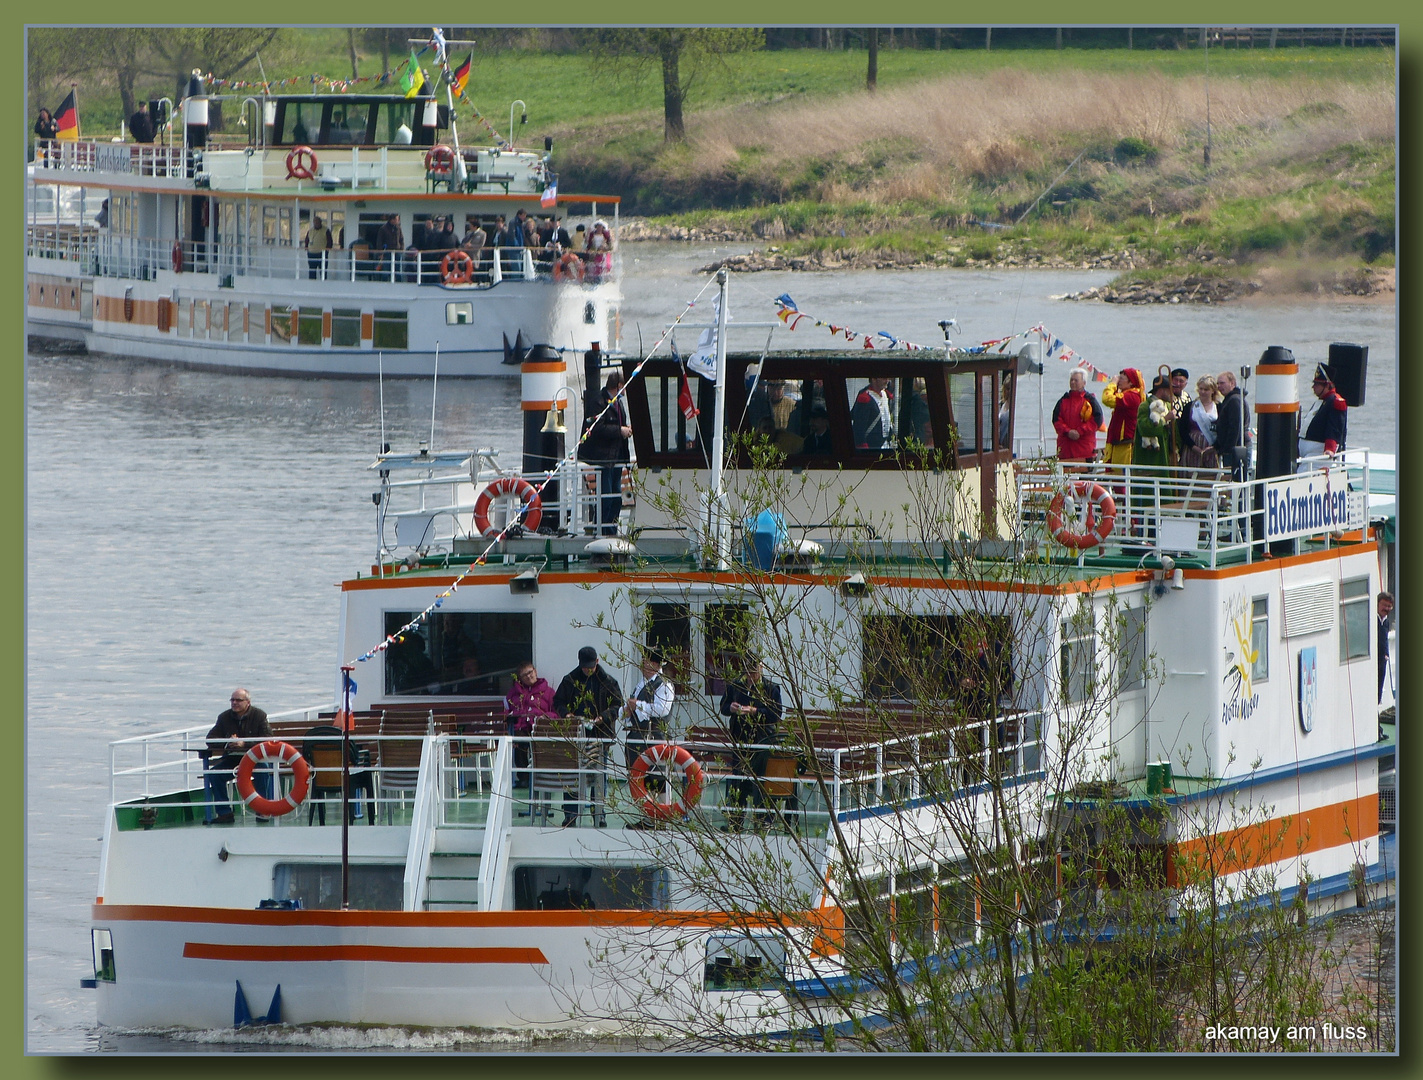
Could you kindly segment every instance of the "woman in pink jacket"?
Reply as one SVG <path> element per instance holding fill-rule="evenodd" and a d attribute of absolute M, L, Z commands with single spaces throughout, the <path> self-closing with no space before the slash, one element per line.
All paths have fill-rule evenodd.
<path fill-rule="evenodd" d="M 525 661 L 517 667 L 515 680 L 505 700 L 507 730 L 509 735 L 526 737 L 532 734 L 534 723 L 538 718 L 551 718 L 557 715 L 553 706 L 555 691 L 547 681 L 538 676 L 535 666 L 531 661 Z M 527 772 L 530 762 L 530 750 L 528 742 L 514 742 L 515 787 L 527 786 L 529 781 Z"/>

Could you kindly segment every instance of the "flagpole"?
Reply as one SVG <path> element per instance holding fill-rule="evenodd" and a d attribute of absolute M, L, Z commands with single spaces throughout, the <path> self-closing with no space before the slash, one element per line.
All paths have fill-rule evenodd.
<path fill-rule="evenodd" d="M 716 570 L 729 569 L 729 545 L 728 524 L 725 518 L 723 478 L 726 376 L 726 329 L 728 306 L 728 271 L 723 268 L 716 273 L 719 290 L 717 322 L 715 402 L 710 470 L 710 532 L 713 545 Z"/>

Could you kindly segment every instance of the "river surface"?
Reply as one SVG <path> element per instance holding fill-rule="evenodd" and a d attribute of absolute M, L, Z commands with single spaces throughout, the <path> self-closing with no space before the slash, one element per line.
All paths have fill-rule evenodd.
<path fill-rule="evenodd" d="M 108 799 L 108 741 L 152 731 L 210 723 L 239 684 L 268 712 L 329 700 L 336 685 L 337 582 L 373 561 L 375 477 L 366 471 L 382 437 L 382 392 L 376 384 L 351 380 L 283 379 L 194 372 L 141 361 L 35 352 L 27 357 L 27 1049 L 42 1053 L 383 1049 L 511 1052 L 620 1049 L 616 1042 L 495 1035 L 333 1030 L 260 1033 L 119 1033 L 97 1028 L 93 992 L 78 986 L 92 971 L 87 919 L 96 890 L 100 832 Z M 956 344 L 976 344 L 1040 324 L 1104 371 L 1132 365 L 1150 374 L 1162 363 L 1199 373 L 1254 363 L 1267 345 L 1287 345 L 1302 365 L 1301 399 L 1309 408 L 1308 374 L 1333 340 L 1369 345 L 1368 406 L 1349 412 L 1350 443 L 1393 452 L 1396 440 L 1396 314 L 1392 304 L 1309 302 L 1139 308 L 1048 299 L 1110 280 L 1105 272 L 956 271 L 769 273 L 733 276 L 729 308 L 736 323 L 773 322 L 773 297 L 788 292 L 810 318 L 928 345 L 943 343 L 938 320 L 957 318 Z M 437 447 L 495 446 L 517 463 L 521 428 L 517 379 L 388 382 L 384 389 L 384 437 L 400 450 L 434 434 Z M 697 268 L 749 246 L 628 245 L 623 346 L 651 345 L 710 279 Z M 778 330 L 775 348 L 824 347 L 843 342 L 804 321 L 793 334 Z M 1017 434 L 1036 437 L 1038 379 L 1020 381 Z M 1068 365 L 1050 361 L 1041 391 L 1049 407 L 1066 387 Z M 760 349 L 769 330 L 743 326 L 732 345 Z M 709 288 L 687 320 L 707 322 L 711 313 Z M 689 351 L 698 331 L 679 327 L 677 345 Z"/>

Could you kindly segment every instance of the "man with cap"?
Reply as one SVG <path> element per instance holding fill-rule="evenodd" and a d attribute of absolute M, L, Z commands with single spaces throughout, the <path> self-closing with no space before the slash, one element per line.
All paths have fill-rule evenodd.
<path fill-rule="evenodd" d="M 675 700 L 675 690 L 672 682 L 662 672 L 664 658 L 658 649 L 648 647 L 640 664 L 641 678 L 629 695 L 623 713 L 629 722 L 625 748 L 625 760 L 629 770 L 650 742 L 665 739 L 667 735 L 667 721 Z"/>
<path fill-rule="evenodd" d="M 585 734 L 592 740 L 584 767 L 591 770 L 587 778 L 596 826 L 601 828 L 606 826 L 606 770 L 608 745 L 615 738 L 615 727 L 623 702 L 622 693 L 615 680 L 601 667 L 596 649 L 585 645 L 578 652 L 578 667 L 565 676 L 554 696 L 553 707 L 557 716 L 580 720 Z M 576 819 L 577 809 L 565 803 L 565 826 L 572 825 Z"/>
<path fill-rule="evenodd" d="M 767 761 L 770 755 L 769 744 L 781 742 L 780 726 L 783 712 L 781 687 L 765 676 L 760 659 L 753 654 L 743 657 L 742 669 L 745 673 L 741 679 L 729 678 L 720 705 L 720 713 L 729 719 L 729 734 L 737 749 L 737 771 L 743 779 L 728 782 L 726 817 L 729 828 L 740 831 L 746 806 L 764 808 L 766 804 L 763 785 Z"/>
<path fill-rule="evenodd" d="M 1170 370 L 1170 383 L 1172 394 L 1172 405 L 1173 417 L 1178 421 L 1188 410 L 1193 400 L 1189 392 L 1190 372 L 1181 366 Z"/>
<path fill-rule="evenodd" d="M 1333 454 L 1345 448 L 1347 429 L 1347 403 L 1334 386 L 1331 373 L 1326 365 L 1319 364 L 1312 385 L 1313 393 L 1320 403 L 1313 415 L 1299 443 L 1299 457 L 1318 455 L 1322 453 Z"/>

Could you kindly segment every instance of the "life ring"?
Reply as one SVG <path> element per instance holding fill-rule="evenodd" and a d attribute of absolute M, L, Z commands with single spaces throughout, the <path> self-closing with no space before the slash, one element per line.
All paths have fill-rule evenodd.
<path fill-rule="evenodd" d="M 484 537 L 495 536 L 499 530 L 492 528 L 488 519 L 488 509 L 493 499 L 503 495 L 514 495 L 525 505 L 523 527 L 530 532 L 535 531 L 541 522 L 542 506 L 538 492 L 527 480 L 515 477 L 502 477 L 491 482 L 480 494 L 476 500 L 473 512 L 474 525 Z"/>
<path fill-rule="evenodd" d="M 1047 516 L 1047 530 L 1057 542 L 1069 548 L 1080 550 L 1101 546 L 1112 531 L 1115 524 L 1116 512 L 1115 502 L 1111 494 L 1100 484 L 1083 480 L 1075 483 L 1066 491 L 1057 492 L 1050 504 Z M 1069 497 L 1084 500 L 1085 517 L 1082 532 L 1073 531 L 1066 519 L 1066 502 Z"/>
<path fill-rule="evenodd" d="M 311 147 L 304 145 L 299 145 L 291 150 L 286 157 L 287 179 L 310 180 L 314 178 L 318 163 L 317 158 Z"/>
<path fill-rule="evenodd" d="M 453 151 L 448 145 L 440 144 L 433 147 L 425 154 L 424 161 L 427 172 L 433 176 L 447 176 L 452 172 L 454 157 Z"/>
<path fill-rule="evenodd" d="M 696 805 L 704 787 L 705 777 L 701 766 L 686 748 L 668 743 L 660 743 L 648 747 L 634 763 L 629 773 L 629 796 L 638 802 L 644 814 L 653 820 L 667 820 L 684 816 L 689 808 Z M 681 771 L 685 780 L 684 801 L 662 802 L 647 794 L 645 779 L 649 771 L 660 761 L 670 761 L 673 767 Z"/>
<path fill-rule="evenodd" d="M 235 776 L 238 792 L 245 804 L 258 816 L 275 817 L 289 813 L 302 803 L 308 794 L 310 769 L 308 764 L 295 747 L 287 743 L 273 739 L 262 742 L 248 750 L 236 769 Z M 253 781 L 253 773 L 256 766 L 274 761 L 288 765 L 293 771 L 293 786 L 291 791 L 282 799 L 268 799 L 257 795 Z"/>
<path fill-rule="evenodd" d="M 441 261 L 441 271 L 442 279 L 445 284 L 467 284 L 471 282 L 473 277 L 473 261 L 470 255 L 462 250 L 455 250 L 447 253 Z"/>
<path fill-rule="evenodd" d="M 579 282 L 583 281 L 585 273 L 585 267 L 582 259 L 572 252 L 566 252 L 555 264 L 553 270 L 553 276 L 556 281 L 562 281 L 568 279 L 574 279 Z"/>
<path fill-rule="evenodd" d="M 182 273 L 184 260 L 182 245 L 181 241 L 175 241 L 171 250 L 170 260 L 172 268 L 175 273 Z"/>

